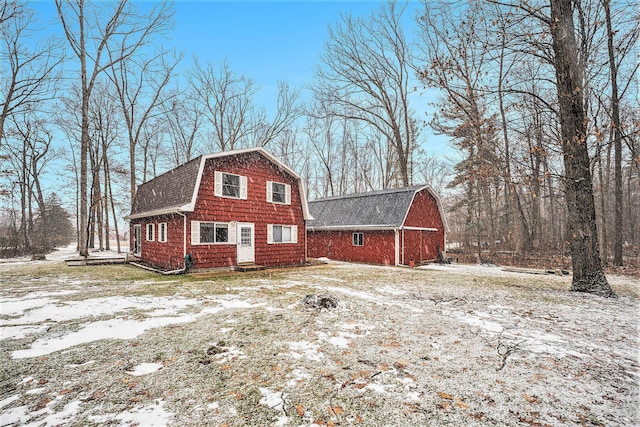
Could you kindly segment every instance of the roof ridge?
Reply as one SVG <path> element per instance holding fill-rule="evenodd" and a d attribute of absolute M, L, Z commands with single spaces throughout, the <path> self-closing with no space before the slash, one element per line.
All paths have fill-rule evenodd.
<path fill-rule="evenodd" d="M 203 155 L 199 155 L 199 156 L 193 158 L 188 161 L 177 166 L 164 172 L 163 173 L 152 178 L 140 184 L 138 187 L 149 184 L 162 177 L 168 174 L 177 170 L 185 167 L 193 162 L 198 161 L 203 157 Z"/>
<path fill-rule="evenodd" d="M 366 197 L 376 195 L 395 193 L 408 192 L 414 192 L 419 189 L 424 187 L 427 185 L 414 185 L 412 186 L 400 187 L 364 192 L 347 194 L 343 195 L 331 196 L 315 199 L 308 202 L 310 203 L 327 201 L 334 200 L 348 199 L 353 198 Z"/>

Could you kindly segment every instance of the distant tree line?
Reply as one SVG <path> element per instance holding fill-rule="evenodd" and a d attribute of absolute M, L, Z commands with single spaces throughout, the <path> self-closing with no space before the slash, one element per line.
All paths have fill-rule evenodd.
<path fill-rule="evenodd" d="M 304 90 L 280 81 L 275 106 L 270 113 L 254 99 L 260 88 L 251 77 L 235 73 L 229 63 L 202 62 L 195 56 L 190 64 L 167 44 L 174 23 L 171 3 L 136 4 L 127 0 L 95 4 L 80 0 L 55 0 L 61 37 L 39 40 L 34 15 L 26 3 L 11 0 L 0 6 L 3 78 L 0 95 L 0 146 L 3 201 L 18 196 L 19 230 L 28 222 L 28 207 L 36 203 L 43 210 L 42 176 L 58 164 L 57 178 L 76 202 L 78 249 L 85 256 L 90 248 L 109 249 L 109 235 L 121 235 L 118 219 L 127 212 L 138 184 L 203 153 L 263 145 L 303 176 L 310 198 L 425 183 L 445 193 L 452 241 L 478 253 L 480 259 L 500 251 L 523 252 L 551 250 L 583 259 L 587 271 L 610 262 L 622 266 L 625 254 L 637 253 L 640 239 L 640 161 L 638 60 L 639 12 L 632 2 L 553 0 L 502 1 L 474 0 L 470 2 L 426 1 L 419 5 L 389 1 L 366 16 L 342 15 L 330 29 L 313 81 Z M 434 157 L 425 138 L 426 127 L 449 138 L 457 153 L 453 159 Z M 424 92 L 439 94 L 436 101 L 417 109 Z M 55 136 L 63 134 L 67 142 L 53 144 Z M 415 34 L 406 29 L 412 19 Z"/>

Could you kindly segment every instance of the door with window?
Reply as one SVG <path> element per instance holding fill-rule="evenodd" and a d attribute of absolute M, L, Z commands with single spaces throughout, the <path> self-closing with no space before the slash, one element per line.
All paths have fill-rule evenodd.
<path fill-rule="evenodd" d="M 133 254 L 139 256 L 141 253 L 141 249 L 142 235 L 141 231 L 142 227 L 138 224 L 139 225 L 134 225 L 133 230 Z"/>
<path fill-rule="evenodd" d="M 237 230 L 238 235 L 237 238 L 237 264 L 254 262 L 255 260 L 254 228 L 254 223 L 238 223 Z"/>

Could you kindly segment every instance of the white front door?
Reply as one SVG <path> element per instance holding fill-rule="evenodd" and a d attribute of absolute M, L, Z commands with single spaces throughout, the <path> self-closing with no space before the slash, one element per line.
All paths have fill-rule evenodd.
<path fill-rule="evenodd" d="M 254 223 L 238 223 L 237 230 L 237 264 L 243 263 L 254 262 L 255 260 L 254 228 Z"/>

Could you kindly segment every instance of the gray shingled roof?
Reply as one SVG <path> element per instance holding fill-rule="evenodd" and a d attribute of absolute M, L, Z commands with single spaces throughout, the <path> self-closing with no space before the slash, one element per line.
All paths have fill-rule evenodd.
<path fill-rule="evenodd" d="M 130 216 L 164 211 L 178 208 L 191 202 L 197 180 L 201 157 L 200 156 L 165 173 L 140 185 L 136 192 L 132 209 Z"/>
<path fill-rule="evenodd" d="M 308 222 L 308 228 L 332 228 L 383 227 L 395 228 L 401 226 L 407 213 L 416 191 L 425 186 L 407 187 L 323 198 L 308 202 L 310 213 L 315 219 Z"/>

